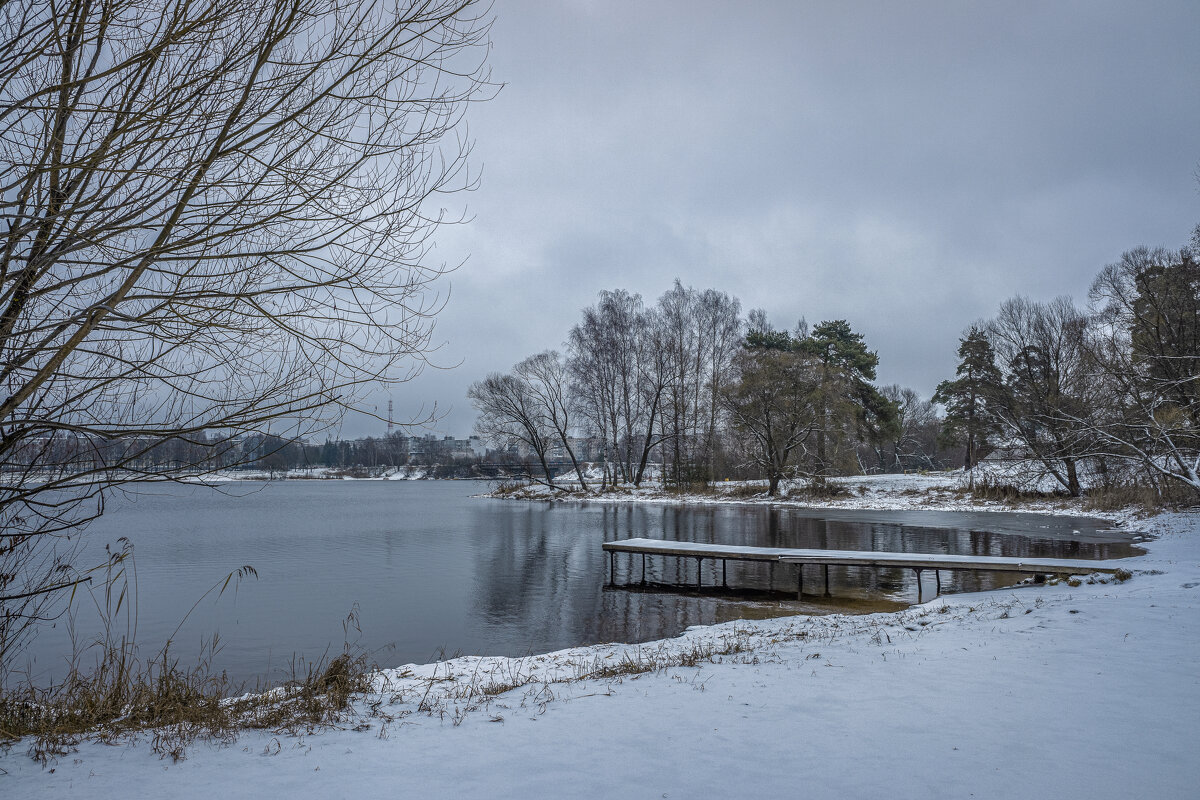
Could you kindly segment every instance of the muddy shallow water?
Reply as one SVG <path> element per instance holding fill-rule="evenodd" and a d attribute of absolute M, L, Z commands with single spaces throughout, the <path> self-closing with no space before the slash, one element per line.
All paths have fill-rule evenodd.
<path fill-rule="evenodd" d="M 901 608 L 917 600 L 912 570 L 830 568 L 831 598 L 794 599 L 795 567 L 729 562 L 728 583 L 744 591 L 644 591 L 606 587 L 609 566 L 600 542 L 639 536 L 724 544 L 1064 558 L 1120 558 L 1138 553 L 1134 539 L 1103 520 L 1014 513 L 812 510 L 741 506 L 526 502 L 471 498 L 487 486 L 470 482 L 414 481 L 295 481 L 229 484 L 219 490 L 196 486 L 148 487 L 110 503 L 109 512 L 85 534 L 92 554 L 124 535 L 135 544 L 137 619 L 120 618 L 120 630 L 134 622 L 143 651 L 160 647 L 176 630 L 171 648 L 186 664 L 214 631 L 220 636 L 215 665 L 240 682 L 284 677 L 296 655 L 312 659 L 340 651 L 347 637 L 368 649 L 382 666 L 431 661 L 443 654 L 520 655 L 606 641 L 646 641 L 676 634 L 691 625 L 800 613 L 863 612 Z M 101 631 L 99 617 L 86 599 L 77 602 L 73 621 L 64 617 L 39 637 L 20 660 L 40 682 L 59 674 L 73 641 L 83 645 Z M 942 592 L 985 590 L 1013 582 L 1011 575 L 942 572 Z M 688 583 L 695 580 L 695 559 L 652 558 L 646 575 L 651 582 L 674 584 L 684 569 Z M 204 593 L 241 565 L 253 565 L 259 578 L 231 583 L 223 594 L 212 592 L 187 614 Z M 719 565 L 704 563 L 704 583 L 720 583 Z M 632 579 L 628 559 L 618 559 L 617 583 Z M 926 575 L 925 599 L 932 597 L 932 579 Z M 815 570 L 805 587 L 820 585 Z M 358 625 L 345 619 L 354 610 Z"/>

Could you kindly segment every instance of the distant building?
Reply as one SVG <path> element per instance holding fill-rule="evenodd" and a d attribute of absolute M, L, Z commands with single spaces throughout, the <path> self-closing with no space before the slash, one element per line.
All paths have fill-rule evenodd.
<path fill-rule="evenodd" d="M 481 438 L 473 435 L 466 438 L 457 438 L 453 436 L 445 436 L 439 437 L 433 434 L 426 434 L 421 436 L 397 436 L 392 438 L 407 456 L 410 462 L 419 463 L 442 459 L 463 459 L 480 458 L 486 455 L 488 449 Z"/>

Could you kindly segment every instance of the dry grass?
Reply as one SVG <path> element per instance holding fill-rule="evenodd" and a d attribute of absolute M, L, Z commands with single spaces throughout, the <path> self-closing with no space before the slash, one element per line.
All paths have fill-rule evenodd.
<path fill-rule="evenodd" d="M 726 488 L 718 486 L 715 494 L 725 497 L 739 499 L 746 499 L 761 496 L 765 496 L 767 491 L 767 486 L 753 483 L 745 483 Z"/>
<path fill-rule="evenodd" d="M 1084 500 L 1085 510 L 1116 511 L 1131 507 L 1139 508 L 1148 515 L 1167 510 L 1176 510 L 1195 506 L 1200 500 L 1197 493 L 1179 483 L 1168 483 L 1160 487 L 1137 484 L 1122 484 L 1089 490 Z"/>
<path fill-rule="evenodd" d="M 112 647 L 104 653 L 95 669 L 86 673 L 74 667 L 64 681 L 48 688 L 28 686 L 0 693 L 0 740 L 29 739 L 29 755 L 42 764 L 73 751 L 82 740 L 113 742 L 150 735 L 153 751 L 179 761 L 189 744 L 198 740 L 231 743 L 241 729 L 266 729 L 296 732 L 335 725 L 348 715 L 353 699 L 370 691 L 372 667 L 365 654 L 345 652 L 333 659 L 293 670 L 292 677 L 280 686 L 251 694 L 232 684 L 225 674 L 213 671 L 211 654 L 216 652 L 215 644 L 196 665 L 184 668 L 165 649 L 149 663 L 140 662 L 133 647 Z"/>
<path fill-rule="evenodd" d="M 785 495 L 788 500 L 817 501 L 825 501 L 835 499 L 852 497 L 855 491 L 850 487 L 840 483 L 828 482 L 814 482 L 801 486 L 795 486 L 789 489 Z"/>
<path fill-rule="evenodd" d="M 294 658 L 289 679 L 276 687 L 261 687 L 250 693 L 213 667 L 221 646 L 216 635 L 206 643 L 194 664 L 185 667 L 172 655 L 170 640 L 154 657 L 142 660 L 132 635 L 117 636 L 115 620 L 126 619 L 125 631 L 136 630 L 135 602 L 130 601 L 124 567 L 109 574 L 98 597 L 92 596 L 106 628 L 100 640 L 83 648 L 77 644 L 64 679 L 48 686 L 37 686 L 30 680 L 14 686 L 8 674 L 0 685 L 0 746 L 28 740 L 28 755 L 43 764 L 73 751 L 84 740 L 112 742 L 150 736 L 154 752 L 180 760 L 189 744 L 198 740 L 232 742 L 241 729 L 308 730 L 337 724 L 350 713 L 353 698 L 369 692 L 374 664 L 349 641 L 352 630 L 360 634 L 357 607 L 342 622 L 347 641 L 340 656 L 309 663 Z M 258 576 L 253 567 L 244 566 L 219 581 L 192 606 L 192 610 L 214 592 L 217 597 L 246 578 Z M 93 666 L 85 666 L 85 657 L 93 660 Z"/>
<path fill-rule="evenodd" d="M 1015 505 L 1025 502 L 1042 502 L 1050 500 L 1063 500 L 1069 498 L 1065 492 L 1047 492 L 1022 488 L 1010 484 L 994 483 L 987 481 L 977 481 L 973 489 L 963 487 L 951 490 L 961 497 L 968 497 L 975 500 L 1002 502 Z"/>
<path fill-rule="evenodd" d="M 505 498 L 510 497 L 521 498 L 525 496 L 532 487 L 528 482 L 519 480 L 518 479 L 501 479 L 494 483 L 490 492 L 493 496 Z"/>

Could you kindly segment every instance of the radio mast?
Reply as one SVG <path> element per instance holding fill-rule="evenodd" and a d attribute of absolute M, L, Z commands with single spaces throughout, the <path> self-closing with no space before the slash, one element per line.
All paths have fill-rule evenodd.
<path fill-rule="evenodd" d="M 393 420 L 393 401 L 389 397 L 387 419 L 387 434 L 390 438 L 393 432 L 394 423 Z"/>

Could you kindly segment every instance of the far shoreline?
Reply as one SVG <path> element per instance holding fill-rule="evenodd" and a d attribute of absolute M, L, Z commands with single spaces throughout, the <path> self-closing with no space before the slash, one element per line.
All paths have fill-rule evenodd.
<path fill-rule="evenodd" d="M 1074 498 L 1042 491 L 1016 492 L 1003 499 L 973 493 L 966 485 L 966 475 L 960 470 L 950 472 L 843 476 L 828 479 L 826 491 L 816 493 L 805 483 L 798 481 L 783 485 L 778 496 L 767 496 L 765 481 L 725 481 L 711 485 L 707 491 L 672 491 L 648 482 L 639 487 L 623 486 L 603 492 L 581 491 L 577 482 L 566 482 L 554 488 L 534 483 L 499 488 L 477 496 L 484 498 L 529 501 L 619 503 L 641 503 L 673 505 L 761 506 L 822 511 L 838 510 L 889 511 L 932 511 L 990 513 L 1031 513 L 1104 520 L 1122 527 L 1153 516 L 1160 511 L 1129 504 L 1099 508 L 1090 497 Z"/>

